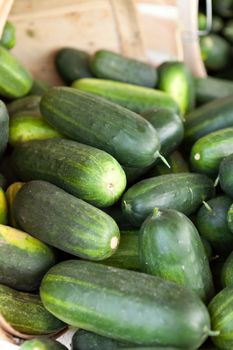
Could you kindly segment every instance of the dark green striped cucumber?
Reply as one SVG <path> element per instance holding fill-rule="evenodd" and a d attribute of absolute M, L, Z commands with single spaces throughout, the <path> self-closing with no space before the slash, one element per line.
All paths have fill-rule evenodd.
<path fill-rule="evenodd" d="M 200 104 L 204 104 L 213 100 L 233 95 L 233 82 L 231 81 L 226 80 L 209 76 L 205 78 L 195 78 L 196 95 L 197 101 Z"/>
<path fill-rule="evenodd" d="M 160 144 L 158 135 L 153 126 L 142 117 L 122 107 L 105 100 L 99 97 L 74 89 L 66 87 L 61 87 L 52 89 L 42 97 L 40 106 L 42 114 L 48 123 L 55 127 L 59 131 L 71 138 L 82 143 L 101 149 L 109 153 L 119 161 L 122 165 L 136 167 L 144 167 L 152 164 L 159 155 Z"/>
<path fill-rule="evenodd" d="M 225 287 L 233 285 L 233 252 L 231 252 L 231 254 L 227 257 L 226 261 L 225 261 L 221 271 L 221 279 L 222 287 L 225 288 Z"/>
<path fill-rule="evenodd" d="M 161 151 L 162 155 L 166 156 L 175 150 L 176 150 L 180 143 L 182 142 L 184 134 L 184 128 L 183 123 L 179 115 L 172 111 L 164 108 L 165 109 L 155 109 L 147 111 L 142 114 L 143 117 L 152 124 L 158 133 L 160 141 L 161 147 Z"/>
<path fill-rule="evenodd" d="M 44 121 L 43 117 L 37 112 L 20 112 L 10 118 L 9 133 L 9 144 L 14 146 L 33 140 L 43 140 L 55 138 L 62 138 L 63 136 L 57 131 Z"/>
<path fill-rule="evenodd" d="M 15 220 L 13 212 L 13 204 L 15 197 L 19 190 L 23 187 L 24 183 L 22 182 L 14 182 L 8 187 L 5 194 L 6 194 L 7 203 L 8 209 L 8 217 L 9 225 L 13 227 L 18 228 L 18 226 Z"/>
<path fill-rule="evenodd" d="M 55 65 L 59 74 L 64 81 L 68 84 L 70 84 L 77 79 L 88 77 L 92 77 L 92 74 L 89 66 L 90 56 L 87 52 L 77 49 L 73 48 L 62 48 L 56 53 L 55 60 Z"/>
<path fill-rule="evenodd" d="M 137 113 L 142 113 L 147 110 L 155 108 L 167 108 L 177 113 L 179 112 L 179 108 L 177 104 L 168 94 L 161 91 L 140 86 L 119 82 L 106 80 L 102 79 L 86 78 L 75 81 L 72 85 L 74 88 L 97 95 L 118 104 L 131 110 Z"/>
<path fill-rule="evenodd" d="M 68 192 L 98 207 L 104 207 L 112 205 L 118 200 L 125 188 L 126 184 L 126 179 L 125 174 L 120 165 L 112 156 L 101 150 L 69 140 L 61 139 L 52 139 L 48 140 L 37 140 L 25 143 L 17 147 L 13 153 L 12 158 L 12 162 L 18 174 L 23 181 L 36 180 L 46 180 L 62 188 Z"/>
<path fill-rule="evenodd" d="M 120 236 L 118 227 L 114 220 L 104 212 L 77 198 L 67 193 L 63 190 L 45 181 L 33 181 L 24 185 L 17 194 L 13 204 L 14 214 L 16 221 L 23 230 L 31 234 L 42 241 L 71 254 L 85 258 L 95 260 L 102 260 L 112 255 L 118 246 Z"/>
<path fill-rule="evenodd" d="M 219 169 L 219 178 L 221 187 L 224 192 L 231 197 L 233 197 L 233 179 L 232 175 L 233 171 L 233 154 L 226 156 L 222 161 L 221 161 Z"/>
<path fill-rule="evenodd" d="M 11 327 L 15 330 L 23 334 L 32 335 L 43 335 L 53 333 L 57 333 L 65 327 L 64 323 L 55 317 L 45 309 L 40 299 L 40 297 L 34 294 L 29 294 L 24 292 L 20 292 L 3 285 L 0 285 L 0 314 Z"/>
<path fill-rule="evenodd" d="M 152 276 L 138 272 L 115 268 L 79 260 L 71 260 L 59 264 L 49 270 L 41 284 L 40 293 L 43 303 L 50 312 L 69 324 L 94 332 L 100 335 L 111 337 L 117 340 L 131 342 L 145 346 L 171 346 L 187 349 L 198 348 L 204 341 L 210 333 L 209 315 L 206 308 L 197 295 L 188 289 L 171 282 L 165 281 L 158 277 Z"/>
<path fill-rule="evenodd" d="M 220 0 L 222 1 L 217 0 L 213 0 L 213 9 L 216 13 L 222 17 L 226 18 L 230 18 L 233 17 L 233 0 Z"/>
<path fill-rule="evenodd" d="M 9 132 L 9 116 L 5 105 L 0 99 L 0 157 L 1 157 L 5 150 L 7 145 Z"/>
<path fill-rule="evenodd" d="M 92 72 L 96 77 L 105 79 L 114 80 L 137 85 L 149 87 L 154 88 L 157 82 L 157 73 L 156 68 L 151 65 L 141 61 L 134 59 L 125 57 L 120 54 L 107 50 L 98 50 L 94 55 L 91 60 L 90 65 Z"/>
<path fill-rule="evenodd" d="M 217 253 L 224 256 L 230 253 L 233 249 L 233 234 L 230 230 L 228 226 L 227 219 L 227 214 L 230 207 L 233 201 L 230 197 L 222 195 L 215 198 L 211 199 L 202 205 L 197 214 L 195 223 L 201 235 L 207 239 L 211 244 L 214 248 Z"/>
<path fill-rule="evenodd" d="M 225 38 L 226 39 L 232 44 L 233 44 L 233 21 L 232 19 L 228 21 L 227 21 L 224 26 L 222 33 L 222 34 Z"/>
<path fill-rule="evenodd" d="M 30 92 L 29 90 L 29 95 L 34 96 L 41 96 L 47 91 L 51 88 L 51 86 L 49 82 L 42 80 L 34 80 Z"/>
<path fill-rule="evenodd" d="M 14 25 L 11 22 L 7 21 L 4 26 L 3 31 L 0 42 L 0 45 L 4 46 L 6 49 L 10 49 L 14 47 L 16 43 L 16 29 Z"/>
<path fill-rule="evenodd" d="M 204 200 L 211 198 L 214 193 L 214 189 L 213 182 L 205 175 L 190 173 L 180 173 L 178 174 L 173 174 L 163 175 L 143 180 L 132 186 L 124 195 L 122 201 L 122 209 L 130 222 L 136 226 L 140 226 L 141 224 L 149 214 L 153 212 L 153 209 L 157 207 L 163 209 L 174 209 L 182 212 L 187 215 L 189 215 L 195 212 Z"/>
<path fill-rule="evenodd" d="M 170 174 L 179 173 L 189 172 L 189 166 L 185 159 L 184 159 L 182 154 L 178 151 L 174 151 L 168 156 L 166 156 L 166 159 L 170 167 L 170 168 L 165 164 L 161 161 L 156 162 L 156 164 L 150 169 L 146 175 L 146 177 L 152 177 L 160 175 Z"/>
<path fill-rule="evenodd" d="M 192 169 L 200 173 L 204 173 L 210 176 L 216 176 L 219 170 L 219 166 L 222 159 L 232 153 L 233 149 L 233 127 L 229 128 L 223 129 L 207 134 L 196 141 L 191 150 L 190 161 Z"/>
<path fill-rule="evenodd" d="M 19 350 L 68 350 L 68 348 L 62 344 L 57 341 L 54 340 L 46 337 L 40 337 L 36 338 L 33 338 L 35 339 L 25 341 L 20 347 Z"/>
<path fill-rule="evenodd" d="M 0 47 L 0 95 L 9 98 L 17 98 L 21 97 L 25 95 L 30 91 L 32 84 L 32 78 L 30 74 L 12 54 L 8 50 L 1 46 Z"/>
<path fill-rule="evenodd" d="M 233 298 L 232 299 L 233 291 L 233 286 L 229 286 L 216 295 L 212 300 L 208 307 L 211 319 L 212 328 L 215 333 L 212 339 L 213 343 L 219 348 L 228 350 L 232 349 L 233 345 Z"/>
<path fill-rule="evenodd" d="M 213 101 L 198 108 L 186 116 L 185 131 L 184 140 L 187 145 L 191 145 L 197 140 L 203 136 L 215 131 L 229 127 L 233 127 L 233 100 L 231 96 L 229 96 L 224 98 Z"/>
<path fill-rule="evenodd" d="M 0 224 L 6 224 L 8 219 L 7 217 L 8 213 L 8 210 L 6 197 L 5 193 L 1 187 L 0 188 Z"/>
<path fill-rule="evenodd" d="M 191 289 L 197 293 L 201 299 L 205 301 L 210 299 L 214 295 L 214 290 L 212 278 L 208 260 L 199 234 L 193 223 L 183 214 L 177 211 L 169 209 L 161 209 L 155 208 L 152 214 L 147 217 L 140 230 L 139 239 L 139 257 L 142 270 L 147 273 L 172 281 Z"/>
<path fill-rule="evenodd" d="M 20 112 L 38 112 L 39 114 L 39 105 L 41 98 L 42 97 L 35 95 L 31 95 L 33 96 L 26 96 L 18 99 L 11 102 L 7 105 L 7 109 L 10 116 L 11 117 L 14 115 L 19 113 Z"/>
<path fill-rule="evenodd" d="M 5 225 L 0 225 L 0 283 L 19 290 L 28 291 L 33 291 L 38 289 L 42 278 L 51 266 L 55 264 L 55 256 L 52 249 L 28 234 Z"/>
<path fill-rule="evenodd" d="M 168 61 L 170 62 L 165 62 L 158 67 L 158 88 L 163 91 L 169 94 L 177 103 L 180 109 L 181 114 L 185 114 L 193 109 L 195 105 L 195 89 L 194 80 L 191 72 L 188 66 L 186 66 L 183 62 L 173 61 Z"/>

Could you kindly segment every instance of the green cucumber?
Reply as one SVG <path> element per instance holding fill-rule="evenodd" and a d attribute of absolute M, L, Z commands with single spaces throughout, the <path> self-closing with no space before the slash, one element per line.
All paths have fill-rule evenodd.
<path fill-rule="evenodd" d="M 0 99 L 0 157 L 1 157 L 5 150 L 7 146 L 9 134 L 9 116 L 5 105 Z"/>
<path fill-rule="evenodd" d="M 32 95 L 30 96 L 26 96 L 18 99 L 11 102 L 7 105 L 7 109 L 10 116 L 11 117 L 14 115 L 19 113 L 20 112 L 40 112 L 39 108 L 39 104 L 41 99 L 41 97 L 36 95 Z"/>
<path fill-rule="evenodd" d="M 45 181 L 33 181 L 24 185 L 17 194 L 13 204 L 13 210 L 16 221 L 22 229 L 44 242 L 50 245 L 74 255 L 93 260 L 102 260 L 112 255 L 118 246 L 120 233 L 117 225 L 113 219 L 105 213 L 85 202 L 67 193 L 63 190 Z"/>
<path fill-rule="evenodd" d="M 215 33 L 217 33 L 221 32 L 224 27 L 224 22 L 222 18 L 218 16 L 214 15 L 212 17 L 212 26 L 211 31 Z M 198 13 L 198 29 L 202 31 L 207 29 L 207 19 L 205 14 L 203 13 Z"/>
<path fill-rule="evenodd" d="M 30 92 L 29 90 L 29 95 L 34 96 L 41 96 L 47 91 L 51 88 L 51 86 L 49 82 L 42 80 L 34 80 Z"/>
<path fill-rule="evenodd" d="M 233 168 L 233 154 L 226 156 L 222 161 L 221 161 L 219 169 L 219 177 L 220 185 L 222 189 L 225 193 L 231 197 L 233 197 L 233 180 L 232 176 Z"/>
<path fill-rule="evenodd" d="M 222 17 L 227 18 L 233 17 L 233 0 L 220 0 L 222 1 L 217 0 L 213 0 L 213 9 L 216 13 Z"/>
<path fill-rule="evenodd" d="M 161 209 L 155 208 L 152 214 L 147 217 L 140 230 L 139 239 L 139 257 L 142 270 L 146 273 L 161 277 L 166 280 L 172 281 L 191 289 L 198 294 L 201 299 L 205 301 L 210 299 L 213 295 L 214 291 L 212 277 L 207 257 L 201 240 L 198 232 L 193 223 L 183 214 L 177 211 L 169 209 Z"/>
<path fill-rule="evenodd" d="M 59 264 L 49 270 L 41 284 L 40 293 L 43 303 L 50 312 L 69 324 L 94 332 L 100 335 L 111 337 L 117 340 L 131 342 L 145 346 L 171 346 L 187 349 L 198 348 L 204 341 L 210 333 L 209 315 L 206 308 L 197 295 L 188 289 L 171 282 L 162 280 L 161 278 L 133 271 L 125 270 L 85 261 L 71 260 Z"/>
<path fill-rule="evenodd" d="M 231 81 L 226 80 L 214 77 L 198 78 L 199 77 L 195 78 L 196 94 L 197 102 L 200 104 L 204 104 L 216 99 L 222 98 L 233 95 L 233 82 Z M 187 119 L 189 119 L 189 116 L 187 116 Z M 217 100 L 216 103 L 218 103 Z"/>
<path fill-rule="evenodd" d="M 138 60 L 122 56 L 123 55 L 107 50 L 98 50 L 94 55 L 91 60 L 90 65 L 91 70 L 94 75 L 98 78 L 113 80 L 152 88 L 156 86 L 157 80 L 157 73 L 156 68 L 149 64 Z"/>
<path fill-rule="evenodd" d="M 206 174 L 210 176 L 216 176 L 219 171 L 219 166 L 223 158 L 227 156 L 232 153 L 233 145 L 233 127 L 229 128 L 221 129 L 206 135 L 197 140 L 193 146 L 192 146 L 190 158 L 191 168 L 198 172 Z"/>
<path fill-rule="evenodd" d="M 232 235 L 233 235 L 233 206 L 231 201 L 231 203 L 227 213 L 227 220 L 228 226 L 230 230 Z"/>
<path fill-rule="evenodd" d="M 224 263 L 223 268 L 222 266 L 221 277 L 222 287 L 225 288 L 225 287 L 233 285 L 233 253 L 232 251 L 230 255 L 229 255 Z"/>
<path fill-rule="evenodd" d="M 6 224 L 8 219 L 7 217 L 8 213 L 8 210 L 6 196 L 2 188 L 0 186 L 0 224 Z"/>
<path fill-rule="evenodd" d="M 159 78 L 158 83 L 158 88 L 163 91 L 169 94 L 177 103 L 180 109 L 182 115 L 183 115 L 192 110 L 195 106 L 195 89 L 194 80 L 191 72 L 189 68 L 185 63 L 176 61 L 168 61 L 170 62 L 165 62 L 158 67 L 158 74 Z"/>
<path fill-rule="evenodd" d="M 16 42 L 16 29 L 14 25 L 11 22 L 7 21 L 4 26 L 3 31 L 0 42 L 0 45 L 4 46 L 7 49 L 11 49 L 15 46 Z"/>
<path fill-rule="evenodd" d="M 175 101 L 167 94 L 162 91 L 120 82 L 106 80 L 102 79 L 87 78 L 75 81 L 72 85 L 74 88 L 97 95 L 106 99 L 112 102 L 116 103 L 133 111 L 137 113 L 142 113 L 147 110 L 155 108 L 166 108 L 170 109 L 176 113 L 179 113 L 179 108 Z"/>
<path fill-rule="evenodd" d="M 170 166 L 170 168 L 165 164 L 161 161 L 156 162 L 156 163 L 149 171 L 147 175 L 147 177 L 152 177 L 160 175 L 170 174 L 179 173 L 189 172 L 189 166 L 185 159 L 184 159 L 182 154 L 178 151 L 175 151 L 165 158 Z"/>
<path fill-rule="evenodd" d="M 18 98 L 23 96 L 27 94 L 30 90 L 33 82 L 32 78 L 30 74 L 21 64 L 8 50 L 1 46 L 0 47 L 0 95 L 7 98 Z"/>
<path fill-rule="evenodd" d="M 200 239 L 201 237 L 202 244 L 203 244 L 206 255 L 209 261 L 212 259 L 213 255 L 213 250 L 211 245 L 207 239 L 205 237 L 201 236 Z"/>
<path fill-rule="evenodd" d="M 212 339 L 213 343 L 219 348 L 228 350 L 232 349 L 233 345 L 233 317 L 232 319 L 233 313 L 232 314 L 233 306 L 233 301 L 232 297 L 233 291 L 233 286 L 229 286 L 216 295 L 212 300 L 208 307 L 211 319 L 212 329 L 214 332 Z"/>
<path fill-rule="evenodd" d="M 211 199 L 202 205 L 197 214 L 196 219 L 196 226 L 201 235 L 209 241 L 214 248 L 217 253 L 224 256 L 230 253 L 233 249 L 233 235 L 230 230 L 228 226 L 227 219 L 227 214 L 230 207 L 233 201 L 230 197 L 222 195 L 215 198 Z"/>
<path fill-rule="evenodd" d="M 229 127 L 233 127 L 233 100 L 231 95 L 227 97 L 223 98 L 212 101 L 198 108 L 186 116 L 185 131 L 184 140 L 187 146 L 191 145 L 200 138 L 212 132 Z"/>
<path fill-rule="evenodd" d="M 68 84 L 70 84 L 77 79 L 88 77 L 92 76 L 89 66 L 90 56 L 87 52 L 77 49 L 73 48 L 62 48 L 56 53 L 55 60 L 55 65 L 59 74 L 64 81 Z"/>
<path fill-rule="evenodd" d="M 13 212 L 13 204 L 15 197 L 19 190 L 23 187 L 24 183 L 22 182 L 15 182 L 9 186 L 6 191 L 6 195 L 8 210 L 8 219 L 10 226 L 15 227 L 13 228 L 18 228 L 18 226 L 15 220 Z"/>
<path fill-rule="evenodd" d="M 56 333 L 65 328 L 65 324 L 55 317 L 45 309 L 40 299 L 40 297 L 34 294 L 29 294 L 24 292 L 20 292 L 3 285 L 0 285 L 0 313 L 7 323 L 10 324 L 13 329 L 21 333 L 29 335 L 43 335 L 47 334 Z"/>
<path fill-rule="evenodd" d="M 99 207 L 106 207 L 114 204 L 121 195 L 125 188 L 126 184 L 125 174 L 120 165 L 112 156 L 101 150 L 69 140 L 61 139 L 51 139 L 49 140 L 39 140 L 28 142 L 17 147 L 12 154 L 12 162 L 18 174 L 23 181 L 36 180 L 43 180 L 48 181 L 62 188 L 77 197 Z"/>
<path fill-rule="evenodd" d="M 178 114 L 168 109 L 155 109 L 144 112 L 142 115 L 145 119 L 153 125 L 157 132 L 159 136 L 161 147 L 161 154 L 165 156 L 169 155 L 172 152 L 179 146 L 183 139 L 184 135 L 184 128 L 183 123 Z"/>
<path fill-rule="evenodd" d="M 208 34 L 208 35 L 201 37 L 200 38 L 200 46 L 202 58 L 207 69 L 213 72 L 222 70 L 226 68 L 230 62 L 231 56 L 231 47 L 229 43 L 223 38 L 220 36 L 216 34 Z"/>
<path fill-rule="evenodd" d="M 52 249 L 28 234 L 5 225 L 0 225 L 0 279 L 0 283 L 19 290 L 26 291 L 33 291 L 37 290 L 44 275 L 48 270 L 49 268 L 55 264 L 55 256 Z"/>
<path fill-rule="evenodd" d="M 22 345 L 21 345 L 19 350 L 68 350 L 68 348 L 60 343 L 54 340 L 53 339 L 40 337 L 41 338 L 33 338 L 35 339 L 25 341 Z"/>
<path fill-rule="evenodd" d="M 63 136 L 57 131 L 44 121 L 43 117 L 37 112 L 20 112 L 10 118 L 9 135 L 9 144 L 14 147 L 14 146 L 33 140 L 43 140 L 55 138 L 62 138 Z"/>
<path fill-rule="evenodd" d="M 226 22 L 223 29 L 222 34 L 225 38 L 226 39 L 232 44 L 233 44 L 233 20 L 230 20 Z"/>
<path fill-rule="evenodd" d="M 160 144 L 158 135 L 153 126 L 142 117 L 122 107 L 105 100 L 99 97 L 72 88 L 64 87 L 50 89 L 42 98 L 40 106 L 42 114 L 47 122 L 70 138 L 80 142 L 103 150 L 109 153 L 119 161 L 122 165 L 134 167 L 144 167 L 152 164 L 159 155 Z"/>
<path fill-rule="evenodd" d="M 178 174 L 173 174 L 163 175 L 143 180 L 131 187 L 124 195 L 122 201 L 122 209 L 130 222 L 136 226 L 140 226 L 141 224 L 149 214 L 153 212 L 153 209 L 157 207 L 163 209 L 174 209 L 184 213 L 184 214 L 189 215 L 196 211 L 203 201 L 212 197 L 214 193 L 214 189 L 213 182 L 205 175 L 190 173 L 180 173 Z"/>

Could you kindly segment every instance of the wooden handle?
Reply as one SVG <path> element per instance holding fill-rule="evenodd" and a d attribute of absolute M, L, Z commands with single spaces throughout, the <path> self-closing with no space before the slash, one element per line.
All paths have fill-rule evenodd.
<path fill-rule="evenodd" d="M 3 29 L 7 20 L 7 18 L 8 16 L 14 1 L 15 0 L 0 0 L 0 38 L 2 35 Z"/>

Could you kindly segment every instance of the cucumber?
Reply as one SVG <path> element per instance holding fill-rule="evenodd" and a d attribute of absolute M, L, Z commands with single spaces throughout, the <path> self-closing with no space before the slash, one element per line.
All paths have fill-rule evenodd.
<path fill-rule="evenodd" d="M 99 207 L 106 207 L 114 204 L 121 195 L 125 188 L 126 184 L 125 174 L 120 165 L 112 156 L 101 150 L 69 140 L 61 139 L 52 139 L 48 140 L 39 140 L 28 142 L 17 147 L 12 155 L 12 162 L 18 174 L 23 181 L 36 180 L 46 180 L 62 188 L 77 197 Z"/>
<path fill-rule="evenodd" d="M 170 109 L 176 113 L 179 113 L 179 108 L 176 102 L 167 94 L 162 91 L 120 82 L 106 80 L 102 79 L 87 78 L 75 81 L 72 85 L 74 88 L 97 95 L 106 99 L 112 102 L 116 103 L 133 111 L 137 113 L 142 113 L 147 110 L 155 108 L 166 108 Z"/>
<path fill-rule="evenodd" d="M 181 113 L 183 115 L 192 110 L 195 106 L 195 89 L 194 80 L 191 72 L 188 66 L 186 66 L 183 62 L 173 61 L 168 61 L 170 62 L 165 62 L 158 67 L 158 78 L 159 76 L 158 84 L 158 88 L 163 91 L 169 94 L 177 103 L 180 109 Z"/>
<path fill-rule="evenodd" d="M 109 153 L 119 161 L 123 166 L 140 167 L 144 167 L 152 164 L 159 155 L 160 144 L 157 132 L 150 123 L 140 116 L 122 107 L 105 100 L 99 97 L 74 89 L 66 87 L 61 87 L 52 89 L 42 97 L 40 106 L 42 114 L 47 122 L 67 136 L 75 140 L 103 150 Z"/>
<path fill-rule="evenodd" d="M 232 317 L 233 313 L 232 314 L 233 306 L 232 296 L 233 290 L 233 286 L 229 286 L 216 295 L 211 302 L 208 307 L 211 319 L 212 329 L 216 332 L 212 338 L 213 343 L 220 349 L 232 349 L 233 343 L 232 332 L 233 334 L 233 321 Z"/>
<path fill-rule="evenodd" d="M 212 132 L 229 127 L 233 127 L 233 101 L 232 96 L 228 96 L 208 103 L 198 108 L 186 116 L 185 130 L 184 141 L 187 146 L 191 145 L 200 138 Z"/>
<path fill-rule="evenodd" d="M 29 95 L 35 96 L 41 96 L 47 91 L 51 88 L 51 86 L 49 82 L 41 80 L 35 80 L 34 79 L 33 84 L 29 93 Z"/>
<path fill-rule="evenodd" d="M 43 117 L 37 112 L 20 112 L 10 118 L 9 135 L 9 144 L 14 147 L 23 143 L 33 140 L 43 140 L 55 138 L 62 138 L 63 136 L 57 131 L 44 121 Z"/>
<path fill-rule="evenodd" d="M 200 173 L 206 174 L 210 176 L 216 176 L 219 170 L 219 166 L 222 159 L 232 153 L 233 145 L 233 127 L 230 128 L 222 129 L 208 134 L 200 138 L 193 146 L 191 150 L 190 161 L 192 169 Z"/>
<path fill-rule="evenodd" d="M 2 188 L 0 186 L 0 224 L 6 224 L 8 219 L 7 216 L 8 213 L 7 202 L 5 194 Z"/>
<path fill-rule="evenodd" d="M 40 337 L 41 338 L 35 338 L 31 340 L 26 341 L 21 345 L 19 350 L 68 350 L 68 348 L 60 343 L 54 340 L 53 339 Z"/>
<path fill-rule="evenodd" d="M 140 226 L 145 219 L 153 210 L 156 207 L 163 209 L 174 209 L 184 213 L 184 214 L 189 215 L 195 212 L 204 200 L 211 198 L 214 193 L 214 189 L 213 182 L 205 175 L 190 173 L 180 173 L 178 174 L 173 174 L 163 175 L 143 180 L 131 187 L 124 195 L 122 201 L 122 209 L 130 222 L 136 226 Z"/>
<path fill-rule="evenodd" d="M 233 154 L 231 154 L 223 159 L 220 164 L 219 171 L 219 178 L 221 187 L 224 192 L 231 197 L 233 197 L 233 180 L 232 176 L 233 166 Z"/>
<path fill-rule="evenodd" d="M 87 52 L 77 49 L 73 48 L 62 48 L 56 53 L 55 60 L 55 65 L 59 74 L 64 81 L 69 85 L 70 84 L 77 79 L 88 77 L 92 76 L 89 66 L 90 56 Z"/>
<path fill-rule="evenodd" d="M 98 50 L 91 59 L 90 63 L 90 67 L 92 72 L 94 76 L 105 79 L 114 80 L 123 82 L 152 88 L 156 86 L 157 80 L 157 73 L 156 68 L 151 65 L 141 61 L 134 59 L 125 57 L 120 54 L 111 51 L 105 50 Z"/>
<path fill-rule="evenodd" d="M 4 46 L 7 49 L 11 49 L 15 46 L 16 42 L 16 29 L 14 25 L 11 22 L 7 21 L 4 26 L 3 31 L 0 42 L 0 45 Z"/>
<path fill-rule="evenodd" d="M 231 56 L 231 47 L 229 43 L 223 38 L 220 36 L 216 34 L 208 34 L 208 35 L 201 37 L 200 38 L 200 46 L 202 58 L 207 69 L 210 71 L 214 72 L 222 70 L 227 67 L 230 62 Z"/>
<path fill-rule="evenodd" d="M 222 98 L 233 95 L 233 82 L 231 81 L 226 80 L 214 77 L 198 78 L 199 77 L 195 78 L 196 96 L 197 102 L 200 104 L 204 104 L 216 99 Z M 217 100 L 216 103 L 218 103 Z"/>
<path fill-rule="evenodd" d="M 45 309 L 40 299 L 40 297 L 34 294 L 29 294 L 24 292 L 20 292 L 3 285 L 0 285 L 0 313 L 7 323 L 10 324 L 13 329 L 21 333 L 29 335 L 43 335 L 47 334 L 56 333 L 61 330 L 64 329 L 65 325 L 64 323 L 55 317 Z"/>
<path fill-rule="evenodd" d="M 152 177 L 160 175 L 170 174 L 179 173 L 189 172 L 189 168 L 188 164 L 181 153 L 179 151 L 175 151 L 165 158 L 170 166 L 170 168 L 165 164 L 161 161 L 156 162 L 156 163 L 149 171 L 147 175 L 149 175 L 146 177 Z"/>
<path fill-rule="evenodd" d="M 161 147 L 161 153 L 165 156 L 169 155 L 172 152 L 179 146 L 183 139 L 184 135 L 184 128 L 183 123 L 180 118 L 179 115 L 172 111 L 164 108 L 165 109 L 155 109 L 144 112 L 142 115 L 146 120 L 152 124 L 158 133 L 160 141 Z"/>
<path fill-rule="evenodd" d="M 20 112 L 40 112 L 39 108 L 39 104 L 41 99 L 41 97 L 36 95 L 31 95 L 33 96 L 26 96 L 18 99 L 11 102 L 7 105 L 7 109 L 10 116 L 11 117 L 14 115 L 19 113 Z"/>
<path fill-rule="evenodd" d="M 1 245 L 0 250 L 0 283 L 16 289 L 29 292 L 37 290 L 44 275 L 48 270 L 52 266 L 55 264 L 55 256 L 52 249 L 28 234 L 5 225 L 0 225 L 0 241 Z"/>
<path fill-rule="evenodd" d="M 165 281 L 158 277 L 152 276 L 138 272 L 120 269 L 84 261 L 71 260 L 59 264 L 49 270 L 41 284 L 40 293 L 43 303 L 50 312 L 69 324 L 94 332 L 100 335 L 111 337 L 117 340 L 131 342 L 145 346 L 171 346 L 187 349 L 197 348 L 202 344 L 209 334 L 209 316 L 206 308 L 197 295 L 185 288 L 169 281 Z"/>
<path fill-rule="evenodd" d="M 118 226 L 112 218 L 100 210 L 81 200 L 67 193 L 61 189 L 45 181 L 33 181 L 24 185 L 17 194 L 13 206 L 14 216 L 17 222 L 22 229 L 44 242 L 50 245 L 74 255 L 93 260 L 102 260 L 112 255 L 118 246 L 120 236 Z"/>
<path fill-rule="evenodd" d="M 204 237 L 202 236 L 200 237 L 205 251 L 207 257 L 209 261 L 213 258 L 213 250 L 211 245 L 207 239 Z"/>
<path fill-rule="evenodd" d="M 0 99 L 0 157 L 1 157 L 5 150 L 7 146 L 8 141 L 9 129 L 9 116 L 5 105 Z"/>
<path fill-rule="evenodd" d="M 163 279 L 175 282 L 188 288 L 193 290 L 204 301 L 209 300 L 213 296 L 214 290 L 211 272 L 206 254 L 198 232 L 193 223 L 183 214 L 177 211 L 169 209 L 161 209 L 155 208 L 152 214 L 147 217 L 140 230 L 139 239 L 139 257 L 142 270 L 146 273 L 161 277 Z"/>
<path fill-rule="evenodd" d="M 232 270 L 233 264 L 233 252 L 231 252 L 231 253 L 227 258 L 223 266 L 221 273 L 221 277 L 222 287 L 225 288 L 225 287 L 233 285 L 233 268 Z"/>
<path fill-rule="evenodd" d="M 226 22 L 223 29 L 222 34 L 225 38 L 226 39 L 231 43 L 229 44 L 233 44 L 233 20 L 230 20 Z"/>
<path fill-rule="evenodd" d="M 196 217 L 196 226 L 201 235 L 209 241 L 214 248 L 217 253 L 225 256 L 230 253 L 233 249 L 233 235 L 230 230 L 228 226 L 227 219 L 227 214 L 230 207 L 233 201 L 229 196 L 221 195 L 207 201 L 207 203 L 203 204 L 199 210 Z"/>
<path fill-rule="evenodd" d="M 228 209 L 227 216 L 227 220 L 228 226 L 230 230 L 232 235 L 233 235 L 233 208 L 232 201 Z"/>
<path fill-rule="evenodd" d="M 24 183 L 22 182 L 14 182 L 14 183 L 10 185 L 7 189 L 6 194 L 7 203 L 9 215 L 8 214 L 8 219 L 10 226 L 15 227 L 13 228 L 18 228 L 18 226 L 15 220 L 13 213 L 13 204 L 15 197 L 19 190 L 23 187 Z"/>
<path fill-rule="evenodd" d="M 8 50 L 1 46 L 0 47 L 0 95 L 7 98 L 17 98 L 21 97 L 25 95 L 30 91 L 32 84 L 32 78 L 30 74 L 12 54 Z"/>
<path fill-rule="evenodd" d="M 215 33 L 217 33 L 221 32 L 224 27 L 224 22 L 222 18 L 218 16 L 214 15 L 212 17 L 212 26 L 211 31 Z M 207 26 L 207 22 L 206 15 L 203 13 L 199 13 L 198 16 L 198 26 L 199 30 L 206 30 Z"/>
<path fill-rule="evenodd" d="M 222 17 L 227 18 L 233 17 L 233 0 L 220 0 L 222 1 L 217 0 L 213 0 L 213 9 L 216 13 Z"/>

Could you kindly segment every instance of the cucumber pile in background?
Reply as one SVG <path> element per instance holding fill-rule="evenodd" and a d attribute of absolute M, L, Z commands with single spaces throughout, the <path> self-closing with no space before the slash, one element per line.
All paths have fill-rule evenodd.
<path fill-rule="evenodd" d="M 15 44 L 15 30 L 11 23 L 7 23 L 1 40 L 0 53 L 0 295 L 0 330 L 22 339 L 34 338 L 21 343 L 21 350 L 66 350 L 65 345 L 53 340 L 70 326 L 77 328 L 72 340 L 72 350 L 104 350 L 133 349 L 162 350 L 233 349 L 233 82 L 214 77 L 194 78 L 189 69 L 183 62 L 172 61 L 161 64 L 158 68 L 104 49 L 95 52 L 92 56 L 76 48 L 62 48 L 56 53 L 54 65 L 65 85 L 55 87 L 46 82 L 35 80 L 9 50 Z M 222 20 L 215 18 L 215 27 L 221 27 Z M 220 6 L 223 14 L 228 13 L 228 0 L 225 9 Z M 221 10 L 215 5 L 216 13 Z"/>

